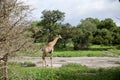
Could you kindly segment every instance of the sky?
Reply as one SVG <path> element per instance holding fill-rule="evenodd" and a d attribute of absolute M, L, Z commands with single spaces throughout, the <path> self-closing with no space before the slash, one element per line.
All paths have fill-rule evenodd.
<path fill-rule="evenodd" d="M 83 19 L 90 17 L 95 18 L 99 18 L 97 19 L 104 20 L 106 18 L 112 18 L 117 25 L 120 26 L 120 19 L 117 18 L 120 18 L 120 2 L 117 0 L 23 0 L 25 3 L 31 5 L 31 8 L 34 8 L 34 11 L 32 12 L 33 20 L 40 20 L 42 15 L 41 12 L 44 10 L 58 10 L 65 13 L 65 18 L 64 23 L 69 23 L 74 26 L 78 24 L 79 22 L 80 24 L 80 20 Z"/>

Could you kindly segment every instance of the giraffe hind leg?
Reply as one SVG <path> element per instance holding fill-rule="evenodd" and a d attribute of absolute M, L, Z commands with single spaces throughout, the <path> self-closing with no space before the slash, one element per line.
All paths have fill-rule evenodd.
<path fill-rule="evenodd" d="M 45 66 L 46 68 L 46 63 L 45 56 L 43 56 L 42 59 L 43 59 L 42 66 L 44 67 Z"/>

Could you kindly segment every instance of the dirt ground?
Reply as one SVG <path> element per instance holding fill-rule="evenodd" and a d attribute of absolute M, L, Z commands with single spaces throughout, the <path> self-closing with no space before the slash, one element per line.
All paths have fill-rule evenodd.
<path fill-rule="evenodd" d="M 117 62 L 120 62 L 120 57 L 53 57 L 53 67 L 60 67 L 64 64 L 72 63 L 76 63 L 87 66 L 91 68 L 99 68 L 102 67 L 100 68 L 105 67 L 113 67 L 120 66 L 120 64 L 117 64 Z M 8 61 L 13 62 L 23 62 L 28 61 L 26 62 L 31 62 L 35 63 L 37 67 L 42 67 L 42 61 L 41 57 L 20 57 L 18 58 L 12 58 Z M 48 67 L 50 66 L 50 61 L 49 57 L 46 57 L 46 59 Z"/>

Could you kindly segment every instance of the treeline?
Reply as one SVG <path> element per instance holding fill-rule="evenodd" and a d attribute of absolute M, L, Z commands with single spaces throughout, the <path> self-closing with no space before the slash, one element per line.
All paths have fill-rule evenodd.
<path fill-rule="evenodd" d="M 65 13 L 58 10 L 51 10 L 53 11 L 48 10 L 44 10 L 42 13 L 42 16 L 40 21 L 36 21 L 32 23 L 32 27 L 30 29 L 33 33 L 32 37 L 34 38 L 34 42 L 48 42 L 52 40 L 56 34 L 61 34 L 62 38 L 63 39 L 59 41 L 57 45 L 59 47 L 65 48 L 67 43 L 72 42 L 74 46 L 74 50 L 84 49 L 88 49 L 90 44 L 94 44 L 111 45 L 116 45 L 120 44 L 120 26 L 119 28 L 111 18 L 107 18 L 103 20 L 100 20 L 96 18 L 88 18 L 81 20 L 79 24 L 76 26 L 72 26 L 70 23 L 62 24 L 63 19 L 64 21 Z"/>

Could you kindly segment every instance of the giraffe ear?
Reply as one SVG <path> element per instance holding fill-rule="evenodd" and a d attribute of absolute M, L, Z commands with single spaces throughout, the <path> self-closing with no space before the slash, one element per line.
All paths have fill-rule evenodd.
<path fill-rule="evenodd" d="M 62 39 L 61 35 L 60 34 L 58 35 L 60 39 Z"/>

